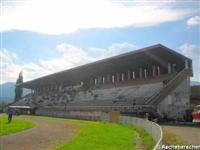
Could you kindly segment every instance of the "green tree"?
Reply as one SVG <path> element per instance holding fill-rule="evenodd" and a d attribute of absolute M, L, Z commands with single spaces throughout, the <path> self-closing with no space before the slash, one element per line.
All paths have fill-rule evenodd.
<path fill-rule="evenodd" d="M 15 93 L 15 101 L 19 101 L 17 100 L 21 99 L 22 95 L 23 95 L 23 91 L 22 87 L 18 86 L 22 83 L 23 83 L 23 79 L 22 70 L 19 74 L 19 76 L 16 82 Z"/>

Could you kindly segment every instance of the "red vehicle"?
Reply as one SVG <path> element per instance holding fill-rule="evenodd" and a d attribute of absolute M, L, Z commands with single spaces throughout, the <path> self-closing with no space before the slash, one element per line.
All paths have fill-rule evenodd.
<path fill-rule="evenodd" d="M 200 105 L 196 105 L 198 106 L 195 106 L 194 111 L 193 109 L 192 116 L 193 120 L 191 121 L 200 123 Z"/>

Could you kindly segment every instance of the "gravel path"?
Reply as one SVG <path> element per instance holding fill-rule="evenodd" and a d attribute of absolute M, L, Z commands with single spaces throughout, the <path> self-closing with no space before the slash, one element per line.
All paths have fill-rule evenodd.
<path fill-rule="evenodd" d="M 200 143 L 200 128 L 191 127 L 187 127 L 173 126 L 164 126 L 164 128 L 166 128 L 169 132 L 174 133 L 177 137 L 181 139 L 181 142 L 182 140 L 184 144 L 188 144 L 188 145 L 192 144 L 195 145 L 199 145 Z"/>
<path fill-rule="evenodd" d="M 32 121 L 36 123 L 36 126 L 30 129 L 21 132 L 3 136 L 0 136 L 0 150 L 51 150 L 53 146 L 54 147 L 56 142 L 60 141 L 64 140 L 63 141 L 67 140 L 73 136 L 75 132 L 75 128 L 76 124 L 75 123 L 59 120 L 46 120 L 35 118 L 25 117 L 21 117 L 25 119 Z"/>

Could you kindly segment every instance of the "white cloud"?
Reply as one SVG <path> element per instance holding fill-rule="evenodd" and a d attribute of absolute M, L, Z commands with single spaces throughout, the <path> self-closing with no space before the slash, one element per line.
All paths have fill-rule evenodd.
<path fill-rule="evenodd" d="M 191 44 L 187 43 L 184 43 L 184 44 L 180 46 L 180 50 L 181 49 L 183 54 L 188 57 L 192 59 L 193 63 L 193 67 L 194 77 L 191 79 L 195 81 L 200 81 L 200 45 Z"/>
<path fill-rule="evenodd" d="M 82 49 L 66 43 L 63 43 L 56 46 L 56 50 L 61 53 L 62 53 L 62 57 L 60 58 L 55 58 L 48 60 L 40 60 L 40 63 L 42 67 L 47 68 L 47 69 L 53 71 L 51 72 L 60 71 L 66 69 L 72 68 L 73 67 L 85 64 L 94 60 L 96 60 L 93 58 L 88 56 L 88 54 Z"/>
<path fill-rule="evenodd" d="M 70 1 L 62 0 L 50 0 L 52 1 L 44 0 L 29 0 L 27 1 L 5 2 L 2 6 L 2 14 L 0 18 L 0 31 L 13 30 L 13 29 L 33 31 L 44 33 L 52 34 L 56 34 L 67 33 L 75 31 L 79 29 L 92 28 L 110 28 L 130 26 L 136 27 L 140 27 L 156 25 L 162 23 L 179 20 L 189 16 L 195 11 L 184 8 L 180 9 L 176 8 L 172 8 L 173 3 L 155 2 L 149 3 L 144 1 L 141 3 L 138 1 L 134 1 L 130 3 L 123 1 L 94 0 L 83 0 L 85 1 L 77 0 Z"/>
<path fill-rule="evenodd" d="M 196 16 L 189 18 L 187 21 L 187 25 L 189 26 L 193 26 L 200 25 L 200 16 Z"/>
<path fill-rule="evenodd" d="M 24 76 L 25 79 L 28 80 L 44 75 L 46 75 L 50 73 L 51 72 L 42 67 L 36 64 L 31 63 L 23 64 L 18 63 L 19 58 L 18 58 L 17 54 L 14 53 L 6 49 L 0 49 L 0 61 L 1 59 L 0 66 L 0 72 L 1 74 L 0 83 L 9 82 L 15 82 L 18 76 L 19 72 L 23 70 Z"/>
<path fill-rule="evenodd" d="M 18 56 L 14 53 L 9 52 L 7 49 L 2 48 L 0 52 L 0 59 L 2 63 L 12 63 L 13 61 L 18 59 Z"/>
<path fill-rule="evenodd" d="M 96 56 L 97 59 L 102 59 L 104 58 L 113 56 L 123 53 L 133 50 L 135 50 L 137 47 L 134 45 L 129 43 L 123 42 L 125 43 L 115 43 L 110 46 L 106 49 L 98 48 L 90 48 L 89 51 L 95 56 Z"/>
<path fill-rule="evenodd" d="M 1 59 L 0 66 L 0 71 L 1 75 L 0 82 L 1 83 L 4 81 L 8 81 L 13 79 L 14 74 L 12 74 L 12 71 L 14 71 L 19 69 L 18 66 L 17 67 L 14 63 L 14 61 L 18 59 L 18 58 L 16 54 L 11 52 L 6 49 L 2 49 L 4 48 L 0 49 L 0 61 Z"/>
<path fill-rule="evenodd" d="M 136 48 L 134 45 L 127 43 L 117 43 L 113 44 L 106 49 L 103 49 L 93 48 L 89 49 L 89 52 L 87 52 L 81 48 L 66 43 L 62 43 L 58 45 L 57 45 L 55 49 L 57 52 L 61 53 L 61 57 L 48 59 L 48 60 L 41 59 L 37 64 L 31 62 L 24 64 L 20 64 L 18 60 L 19 60 L 18 56 L 14 53 L 5 49 L 2 49 L 0 54 L 1 62 L 1 76 L 0 83 L 9 82 L 15 82 L 18 75 L 21 70 L 23 70 L 24 80 L 25 81 L 31 80 L 39 77 L 67 69 L 88 63 L 97 60 L 111 56 L 112 56 L 135 49 Z M 93 52 L 93 55 L 90 55 L 91 52 Z M 95 49 L 97 50 L 98 49 L 98 51 L 94 51 Z"/>
<path fill-rule="evenodd" d="M 181 51 L 182 49 L 183 55 L 184 53 L 187 57 L 192 58 L 199 58 L 200 56 L 200 46 L 198 45 L 185 43 L 184 44 L 180 46 Z"/>

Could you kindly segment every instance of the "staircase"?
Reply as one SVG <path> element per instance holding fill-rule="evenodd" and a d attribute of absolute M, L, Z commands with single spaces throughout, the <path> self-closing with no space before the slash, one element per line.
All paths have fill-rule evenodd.
<path fill-rule="evenodd" d="M 156 106 L 157 105 L 166 97 L 176 88 L 178 87 L 185 78 L 192 75 L 192 70 L 190 68 L 186 69 L 186 68 L 184 69 L 178 73 L 175 77 L 170 80 L 168 84 L 159 91 L 152 95 L 145 103 L 147 105 L 152 105 Z"/>

